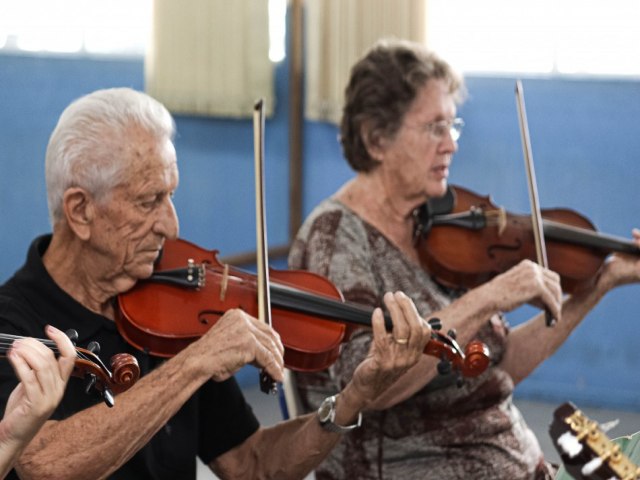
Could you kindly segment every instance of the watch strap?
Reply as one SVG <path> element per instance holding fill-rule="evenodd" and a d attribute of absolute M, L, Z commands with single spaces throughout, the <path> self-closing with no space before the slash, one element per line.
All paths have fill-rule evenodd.
<path fill-rule="evenodd" d="M 361 426 L 362 422 L 362 413 L 358 412 L 358 418 L 354 424 L 345 426 L 339 425 L 335 423 L 335 413 L 337 395 L 335 395 L 325 399 L 322 403 L 321 407 L 319 408 L 317 417 L 320 424 L 325 430 L 335 433 L 343 434 Z M 325 409 L 329 409 L 328 415 Z"/>

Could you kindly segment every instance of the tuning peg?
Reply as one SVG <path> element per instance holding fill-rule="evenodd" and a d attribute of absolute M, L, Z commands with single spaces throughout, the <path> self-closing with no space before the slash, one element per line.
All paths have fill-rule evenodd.
<path fill-rule="evenodd" d="M 442 326 L 442 323 L 440 319 L 438 318 L 430 318 L 427 322 L 431 327 L 432 329 L 437 331 L 441 330 Z"/>
<path fill-rule="evenodd" d="M 586 477 L 590 476 L 603 465 L 603 460 L 599 457 L 595 457 L 587 463 L 582 467 L 581 472 Z"/>
<path fill-rule="evenodd" d="M 115 402 L 114 396 L 112 392 L 109 388 L 105 387 L 102 393 L 103 398 L 106 404 L 110 409 L 114 406 Z"/>
<path fill-rule="evenodd" d="M 98 393 L 95 387 L 97 380 L 96 375 L 92 374 L 87 374 L 85 377 L 85 394 L 92 394 L 96 395 Z M 115 403 L 113 392 L 107 387 L 105 385 L 101 393 L 102 398 L 108 407 L 113 407 Z"/>
<path fill-rule="evenodd" d="M 85 393 L 87 394 L 91 393 L 95 386 L 97 379 L 96 375 L 92 374 L 87 374 L 85 377 Z"/>
<path fill-rule="evenodd" d="M 464 384 L 464 379 L 460 371 L 456 371 L 456 384 L 457 388 L 461 388 Z"/>
<path fill-rule="evenodd" d="M 95 341 L 91 341 L 87 346 L 87 350 L 97 355 L 100 353 L 101 348 L 99 342 Z"/>
<path fill-rule="evenodd" d="M 447 333 L 447 334 L 451 339 L 455 340 L 457 336 L 457 333 L 455 329 L 450 329 Z"/>
<path fill-rule="evenodd" d="M 580 454 L 583 449 L 583 447 L 578 438 L 569 431 L 567 431 L 558 437 L 556 442 L 562 453 L 563 453 L 569 456 L 569 458 L 573 458 Z"/>
<path fill-rule="evenodd" d="M 445 359 L 442 359 L 437 365 L 437 370 L 440 375 L 448 375 L 452 372 L 452 367 L 451 362 Z"/>
<path fill-rule="evenodd" d="M 74 346 L 79 336 L 77 331 L 74 329 L 70 329 L 65 332 L 65 333 L 71 341 Z"/>

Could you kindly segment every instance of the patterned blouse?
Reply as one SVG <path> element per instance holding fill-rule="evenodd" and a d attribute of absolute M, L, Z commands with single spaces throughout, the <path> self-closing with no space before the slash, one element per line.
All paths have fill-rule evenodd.
<path fill-rule="evenodd" d="M 537 479 L 552 478 L 553 468 L 545 463 L 539 444 L 512 401 L 513 382 L 508 374 L 495 366 L 503 355 L 508 326 L 501 317 L 495 316 L 478 332 L 478 336 L 491 350 L 492 366 L 479 377 L 468 379 L 458 388 L 454 376 L 439 376 L 410 398 L 384 411 L 365 413 L 362 427 L 346 434 L 333 452 L 316 471 L 316 479 L 469 479 Z M 382 306 L 384 292 L 401 290 L 414 300 L 419 312 L 424 316 L 447 305 L 457 295 L 436 284 L 420 266 L 408 258 L 383 235 L 336 199 L 330 198 L 321 203 L 306 220 L 292 247 L 289 258 L 289 268 L 310 270 L 327 277 L 339 287 L 347 300 L 371 306 Z M 295 374 L 303 408 L 307 411 L 316 410 L 323 399 L 339 390 L 348 382 L 357 366 L 367 354 L 372 336 L 368 329 L 357 329 L 342 350 L 339 360 L 327 371 L 311 374 Z"/>

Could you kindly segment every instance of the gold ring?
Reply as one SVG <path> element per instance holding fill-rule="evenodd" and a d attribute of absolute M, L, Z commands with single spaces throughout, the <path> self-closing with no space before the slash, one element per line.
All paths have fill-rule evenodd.
<path fill-rule="evenodd" d="M 399 344 L 401 344 L 403 345 L 408 343 L 408 338 L 402 338 L 398 339 L 394 338 L 394 341 Z"/>

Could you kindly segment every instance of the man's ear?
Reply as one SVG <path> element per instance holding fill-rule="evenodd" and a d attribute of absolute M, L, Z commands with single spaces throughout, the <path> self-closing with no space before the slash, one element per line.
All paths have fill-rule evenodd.
<path fill-rule="evenodd" d="M 63 197 L 63 209 L 65 217 L 70 229 L 74 232 L 76 236 L 82 240 L 89 240 L 91 232 L 91 225 L 95 212 L 95 204 L 91 195 L 84 189 L 77 187 L 72 187 L 65 191 Z"/>
<path fill-rule="evenodd" d="M 376 129 L 369 123 L 366 122 L 361 125 L 360 134 L 366 148 L 370 156 L 377 161 L 381 161 L 384 157 L 385 139 L 380 131 Z"/>

